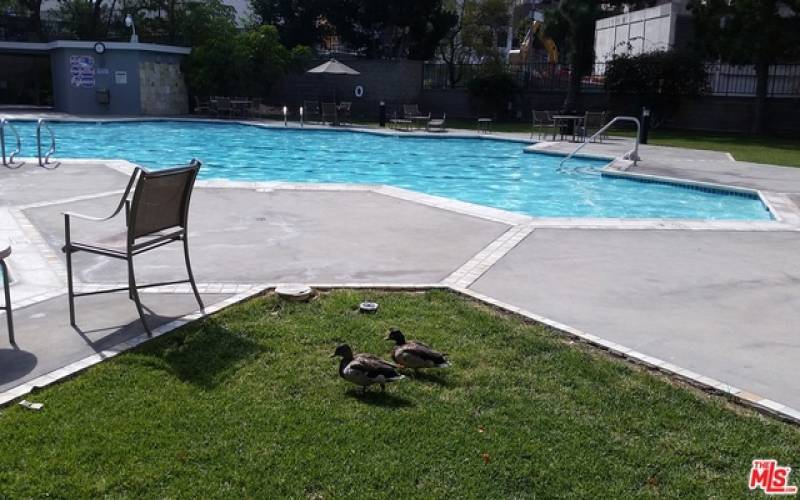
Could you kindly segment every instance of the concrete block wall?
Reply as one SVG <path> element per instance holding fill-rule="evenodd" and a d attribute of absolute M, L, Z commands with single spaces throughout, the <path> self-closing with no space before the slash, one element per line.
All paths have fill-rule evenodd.
<path fill-rule="evenodd" d="M 755 98 L 749 97 L 701 96 L 703 97 L 681 99 L 673 108 L 670 115 L 663 123 L 663 127 L 690 130 L 719 131 L 745 133 L 749 132 L 754 111 Z M 423 111 L 439 115 L 446 113 L 450 118 L 474 119 L 480 116 L 489 116 L 470 97 L 465 89 L 423 90 L 420 95 L 420 106 Z M 800 135 L 800 98 L 772 98 L 767 101 L 770 131 L 782 135 Z M 628 115 L 639 116 L 643 101 L 639 96 L 627 95 L 610 96 L 603 92 L 583 93 L 584 107 L 589 110 L 606 110 L 615 115 Z M 565 97 L 565 92 L 527 92 L 515 97 L 512 106 L 511 118 L 530 120 L 530 110 L 557 110 L 562 107 Z"/>
<path fill-rule="evenodd" d="M 690 130 L 726 131 L 746 133 L 750 130 L 754 114 L 755 99 L 750 97 L 737 97 L 705 96 L 700 98 L 684 100 L 676 109 L 674 113 L 666 121 L 664 126 Z M 800 98 L 773 98 L 767 100 L 768 131 L 783 135 L 800 136 Z"/>
<path fill-rule="evenodd" d="M 492 112 L 485 109 L 473 100 L 466 89 L 450 89 L 448 90 L 423 90 L 420 95 L 420 107 L 425 112 L 431 111 L 436 116 L 446 113 L 448 117 L 466 119 L 472 119 L 481 116 L 492 117 Z M 562 108 L 566 96 L 565 92 L 558 91 L 540 92 L 530 91 L 514 96 L 509 117 L 526 121 L 531 119 L 531 109 L 544 110 L 558 110 Z M 608 106 L 608 96 L 603 92 L 584 93 L 583 97 L 585 108 L 592 110 L 605 110 Z"/>
<path fill-rule="evenodd" d="M 288 75 L 272 89 L 266 103 L 277 106 L 288 106 L 294 110 L 302 104 L 304 100 L 332 101 L 335 95 L 337 101 L 352 101 L 352 112 L 354 116 L 362 116 L 377 119 L 379 101 L 385 101 L 390 110 L 401 109 L 403 104 L 419 102 L 422 78 L 422 62 L 402 60 L 370 60 L 354 59 L 341 59 L 341 62 L 360 72 L 359 76 L 341 75 L 326 75 L 302 73 Z M 364 94 L 360 98 L 355 95 L 355 88 L 358 84 L 364 88 Z M 313 64 L 322 64 L 327 59 L 322 59 Z"/>

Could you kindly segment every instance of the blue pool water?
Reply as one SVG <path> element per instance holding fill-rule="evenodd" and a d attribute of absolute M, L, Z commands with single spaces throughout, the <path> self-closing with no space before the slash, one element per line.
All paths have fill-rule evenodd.
<path fill-rule="evenodd" d="M 524 143 L 488 140 L 397 137 L 338 131 L 268 129 L 236 124 L 168 121 L 91 123 L 50 122 L 57 137 L 57 157 L 94 158 L 120 158 L 153 168 L 185 162 L 195 156 L 205 163 L 199 177 L 203 179 L 316 182 L 380 183 L 536 216 L 559 217 L 667 218 L 737 220 L 763 220 L 772 218 L 760 200 L 748 196 L 710 192 L 666 184 L 641 182 L 584 173 L 557 171 L 561 157 L 523 152 Z M 29 122 L 15 124 L 23 137 L 23 156 L 35 156 L 35 125 Z M 606 162 L 588 159 L 572 159 L 568 165 L 585 169 L 601 168 Z"/>

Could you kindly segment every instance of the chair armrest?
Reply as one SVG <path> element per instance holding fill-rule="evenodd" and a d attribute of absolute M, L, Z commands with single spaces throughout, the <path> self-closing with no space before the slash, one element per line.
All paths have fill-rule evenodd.
<path fill-rule="evenodd" d="M 110 216 L 104 217 L 94 217 L 83 214 L 68 211 L 63 213 L 64 216 L 69 217 L 73 217 L 79 219 L 95 222 L 101 222 L 109 220 L 113 218 L 120 213 L 120 209 L 116 209 Z"/>
<path fill-rule="evenodd" d="M 116 208 L 111 215 L 104 217 L 94 217 L 70 211 L 64 212 L 62 213 L 67 221 L 71 217 L 94 222 L 101 222 L 109 220 L 115 217 L 121 212 L 124 206 L 126 209 L 126 216 L 129 210 L 129 202 L 128 197 L 135 182 L 139 175 L 144 170 L 140 167 L 136 167 L 128 183 Z"/>

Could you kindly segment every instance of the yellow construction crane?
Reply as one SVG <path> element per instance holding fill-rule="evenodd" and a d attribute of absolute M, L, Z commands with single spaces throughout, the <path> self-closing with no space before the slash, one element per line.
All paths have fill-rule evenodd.
<path fill-rule="evenodd" d="M 552 38 L 546 36 L 543 31 L 544 23 L 534 19 L 520 47 L 521 63 L 527 63 L 529 55 L 532 50 L 533 40 L 534 36 L 540 40 L 548 55 L 548 62 L 554 64 L 559 62 L 559 53 L 558 48 Z"/>

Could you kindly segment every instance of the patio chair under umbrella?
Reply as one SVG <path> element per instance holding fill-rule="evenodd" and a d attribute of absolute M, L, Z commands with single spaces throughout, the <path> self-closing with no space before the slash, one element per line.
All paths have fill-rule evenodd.
<path fill-rule="evenodd" d="M 330 59 L 330 60 L 307 71 L 307 73 L 310 73 L 326 75 L 360 75 L 360 73 L 352 68 L 334 59 Z M 334 86 L 334 103 L 336 100 L 336 90 Z"/>

